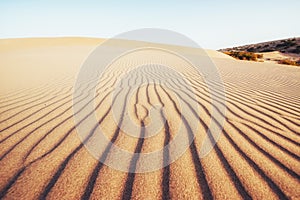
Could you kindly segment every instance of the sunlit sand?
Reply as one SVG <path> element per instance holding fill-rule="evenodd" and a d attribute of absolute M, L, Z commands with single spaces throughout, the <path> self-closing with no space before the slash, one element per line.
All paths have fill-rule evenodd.
<path fill-rule="evenodd" d="M 165 107 L 165 113 L 161 117 L 167 119 L 167 124 L 153 137 L 142 140 L 129 136 L 118 130 L 110 109 L 115 80 L 121 73 L 130 73 L 130 58 L 141 64 L 151 58 L 164 65 L 164 60 L 174 61 L 174 66 L 183 71 L 195 93 L 195 100 L 199 106 L 198 116 L 200 128 L 196 134 L 195 139 L 184 154 L 176 161 L 165 168 L 151 172 L 134 174 L 119 171 L 104 165 L 93 157 L 81 142 L 77 134 L 73 114 L 73 88 L 77 75 L 82 64 L 92 50 L 104 40 L 100 39 L 78 38 L 58 38 L 56 39 L 14 39 L 0 40 L 0 193 L 0 199 L 35 199 L 39 198 L 60 199 L 78 199 L 82 198 L 103 199 L 160 199 L 164 198 L 183 199 L 229 199 L 252 198 L 257 199 L 300 198 L 300 68 L 295 66 L 287 66 L 269 62 L 264 63 L 236 60 L 217 51 L 207 50 L 209 56 L 218 69 L 223 80 L 226 93 L 226 112 L 223 132 L 215 148 L 204 159 L 199 159 L 201 144 L 206 135 L 206 128 L 210 122 L 212 109 L 210 95 L 205 82 L 195 76 L 180 62 L 167 55 L 163 56 L 150 51 L 147 58 L 138 52 L 116 62 L 109 73 L 104 74 L 95 101 L 96 107 L 95 111 L 101 126 L 108 138 L 118 146 L 131 152 L 151 152 L 161 148 L 173 139 L 181 121 L 177 98 L 184 98 L 189 102 L 187 95 L 180 96 L 163 85 L 147 82 L 147 75 L 164 76 L 164 71 L 154 65 L 132 74 L 132 78 L 142 85 L 134 94 L 126 106 L 133 121 L 137 124 L 152 122 L 148 115 L 151 106 L 157 104 Z M 216 100 L 222 103 L 224 99 L 217 95 Z M 183 92 L 190 93 L 186 88 L 182 88 Z M 163 157 L 156 159 L 164 162 Z M 191 122 L 187 119 L 186 127 Z M 138 161 L 136 165 L 144 165 Z"/>

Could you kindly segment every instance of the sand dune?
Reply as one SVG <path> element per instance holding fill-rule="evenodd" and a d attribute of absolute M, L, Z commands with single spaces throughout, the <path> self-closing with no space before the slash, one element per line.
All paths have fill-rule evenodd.
<path fill-rule="evenodd" d="M 101 127 L 111 142 L 130 152 L 151 152 L 159 149 L 169 143 L 175 136 L 181 122 L 187 130 L 191 129 L 191 119 L 198 119 L 199 128 L 192 143 L 181 157 L 170 165 L 158 170 L 146 173 L 128 173 L 116 170 L 99 162 L 92 156 L 81 142 L 76 131 L 76 123 L 73 118 L 73 88 L 80 66 L 92 50 L 103 40 L 79 38 L 62 38 L 58 39 L 20 39 L 0 40 L 0 165 L 0 199 L 35 199 L 39 198 L 60 199 L 163 199 L 239 199 L 243 198 L 266 199 L 300 199 L 300 71 L 297 67 L 266 63 L 239 61 L 217 51 L 207 50 L 208 54 L 219 70 L 226 90 L 226 120 L 222 134 L 215 148 L 203 159 L 199 158 L 201 145 L 206 135 L 206 130 L 211 120 L 217 120 L 211 116 L 213 108 L 211 97 L 206 84 L 217 84 L 213 82 L 206 83 L 190 71 L 186 65 L 167 54 L 161 55 L 150 49 L 145 52 L 135 52 L 115 62 L 100 81 L 95 98 L 95 110 L 98 122 L 95 127 Z M 150 123 L 149 113 L 151 106 L 156 104 L 166 108 L 159 111 L 159 120 L 167 121 L 157 135 L 143 139 L 129 136 L 117 127 L 123 123 L 125 109 L 137 125 Z M 141 85 L 126 104 L 126 100 L 131 89 L 121 91 L 119 95 L 124 99 L 120 116 L 113 117 L 111 100 L 117 79 L 123 74 L 128 74 L 128 78 L 121 83 L 128 86 L 134 82 Z M 173 62 L 175 68 L 180 69 L 191 84 L 194 94 L 178 79 L 169 79 L 163 84 L 149 82 L 149 76 L 157 77 L 172 76 L 160 66 L 167 61 Z M 179 107 L 188 107 L 192 101 L 199 106 L 199 111 L 191 109 L 192 116 L 184 116 Z M 136 71 L 131 68 L 132 60 L 138 65 L 154 59 L 156 63 Z M 106 146 L 101 155 L 104 160 L 113 159 L 110 147 Z M 137 169 L 144 164 L 142 160 L 132 158 L 129 162 Z M 166 162 L 172 155 L 171 151 L 157 158 L 156 162 Z M 219 104 L 224 104 L 224 97 L 216 90 L 215 101 Z M 80 103 L 84 98 L 84 94 L 74 97 Z M 177 87 L 178 91 L 170 91 L 171 86 Z M 94 130 L 88 130 L 92 139 Z M 178 98 L 183 100 L 183 105 L 179 105 Z M 139 135 L 146 134 L 140 130 Z M 190 140 L 188 136 L 182 140 Z"/>

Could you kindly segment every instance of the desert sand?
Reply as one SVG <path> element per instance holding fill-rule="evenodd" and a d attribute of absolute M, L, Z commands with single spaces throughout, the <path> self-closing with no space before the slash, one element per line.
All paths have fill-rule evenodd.
<path fill-rule="evenodd" d="M 81 142 L 77 134 L 72 110 L 74 82 L 82 64 L 92 50 L 104 40 L 99 39 L 77 38 L 38 39 L 0 39 L 0 195 L 0 199 L 121 199 L 213 199 L 240 199 L 244 198 L 265 199 L 300 199 L 300 67 L 236 60 L 217 51 L 207 50 L 209 56 L 218 69 L 223 80 L 226 93 L 226 110 L 224 128 L 216 147 L 205 157 L 200 160 L 199 155 L 202 142 L 206 135 L 206 129 L 211 120 L 212 105 L 209 92 L 204 81 L 194 76 L 185 64 L 169 55 L 156 54 L 152 49 L 146 52 L 136 52 L 112 64 L 111 70 L 104 75 L 95 98 L 95 110 L 100 126 L 111 141 L 120 147 L 130 152 L 151 152 L 161 148 L 172 140 L 182 120 L 177 98 L 197 102 L 200 112 L 194 112 L 200 128 L 195 134 L 195 138 L 189 147 L 180 158 L 165 168 L 146 173 L 128 173 L 116 170 L 103 164 L 93 157 Z M 143 140 L 129 136 L 117 128 L 117 124 L 122 122 L 122 115 L 115 122 L 111 110 L 111 99 L 115 81 L 124 73 L 130 74 L 127 84 L 134 80 L 142 85 L 128 102 L 126 108 L 135 124 L 150 123 L 149 112 L 152 105 L 158 104 L 165 108 L 161 116 L 167 122 L 157 135 Z M 188 78 L 195 93 L 195 99 L 190 100 L 188 88 L 182 88 L 181 96 L 158 83 L 147 83 L 147 75 L 164 76 L 164 71 L 154 65 L 137 72 L 131 70 L 131 60 L 135 60 L 135 64 L 147 63 L 147 59 L 163 63 L 168 59 Z M 215 100 L 221 104 L 225 98 L 217 95 Z M 189 127 L 190 122 L 188 116 L 182 125 Z M 164 163 L 165 156 L 156 158 Z M 144 165 L 137 160 L 135 165 Z M 180 82 L 171 82 L 167 84 L 180 84 Z"/>
<path fill-rule="evenodd" d="M 296 60 L 300 57 L 295 54 L 284 54 L 278 51 L 274 51 L 272 52 L 266 52 L 261 54 L 263 54 L 263 58 L 264 62 L 276 63 L 281 60 L 288 59 L 297 61 Z"/>

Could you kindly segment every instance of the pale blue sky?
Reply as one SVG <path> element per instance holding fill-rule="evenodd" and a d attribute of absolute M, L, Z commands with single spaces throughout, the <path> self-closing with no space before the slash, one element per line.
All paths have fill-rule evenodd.
<path fill-rule="evenodd" d="M 83 1 L 69 0 L 71 1 L 48 0 L 35 1 L 31 0 L 24 1 L 20 0 L 0 0 L 0 38 L 41 37 L 75 36 L 109 38 L 123 32 L 141 28 L 163 28 L 178 32 L 187 36 L 205 48 L 216 49 L 251 43 L 291 37 L 300 36 L 300 28 L 299 24 L 300 14 L 299 10 L 300 6 L 300 0 L 287 0 L 283 1 L 273 0 L 262 1 L 257 0 L 245 1 L 213 0 L 200 0 L 196 1 L 188 0 L 184 1 L 174 0 L 159 0 L 145 1 L 139 0 L 107 1 L 95 1 L 89 0 Z"/>

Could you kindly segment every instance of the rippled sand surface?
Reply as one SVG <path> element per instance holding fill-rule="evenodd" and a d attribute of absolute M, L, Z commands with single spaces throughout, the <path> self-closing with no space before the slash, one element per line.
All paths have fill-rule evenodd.
<path fill-rule="evenodd" d="M 208 51 L 209 56 L 217 67 L 224 83 L 226 99 L 216 89 L 215 102 L 226 105 L 226 113 L 218 113 L 225 118 L 222 133 L 215 148 L 205 157 L 201 159 L 199 155 L 202 143 L 207 134 L 206 130 L 214 119 L 211 115 L 215 105 L 211 105 L 211 96 L 206 84 L 215 85 L 195 75 L 183 61 L 167 53 L 158 53 L 154 50 L 134 52 L 112 64 L 111 68 L 104 73 L 95 93 L 95 111 L 98 122 L 95 126 L 104 130 L 106 137 L 117 146 L 130 152 L 143 153 L 159 150 L 175 137 L 181 124 L 187 132 L 192 131 L 192 123 L 199 125 L 199 129 L 194 133 L 195 137 L 185 152 L 173 163 L 161 169 L 146 173 L 129 173 L 116 170 L 103 164 L 93 157 L 85 147 L 78 136 L 72 108 L 74 84 L 81 65 L 90 53 L 102 40 L 82 38 L 61 38 L 57 39 L 20 39 L 0 40 L 0 199 L 81 199 L 170 199 L 239 199 L 243 198 L 266 199 L 300 199 L 300 68 L 270 63 L 239 61 L 215 51 Z M 143 139 L 129 136 L 117 127 L 123 124 L 125 109 L 136 126 L 151 124 L 150 111 L 154 104 L 160 106 L 158 119 L 166 122 L 155 136 Z M 180 79 L 170 78 L 163 84 L 154 81 L 150 81 L 151 77 L 167 77 L 169 72 L 166 68 L 162 67 L 168 61 L 189 80 L 190 87 L 184 87 Z M 112 110 L 115 86 L 118 81 L 125 74 L 127 78 L 122 79 L 121 86 L 125 88 L 119 95 L 125 100 L 116 106 L 121 110 L 120 115 L 113 117 Z M 105 146 L 101 155 L 103 159 L 114 159 L 110 146 Z M 132 158 L 130 162 L 135 169 L 146 164 L 141 160 Z M 166 152 L 154 162 L 166 162 L 172 152 Z M 132 67 L 149 61 L 156 63 L 142 67 L 137 71 Z M 185 116 L 180 108 L 185 106 L 191 110 L 190 115 Z M 86 97 L 80 94 L 73 99 L 79 102 Z M 130 92 L 130 84 L 141 85 L 135 90 Z M 192 102 L 198 105 L 197 110 L 190 106 Z M 93 130 L 87 129 L 86 131 L 93 136 Z M 188 133 L 183 140 L 190 140 Z M 179 89 L 175 91 L 171 91 L 172 86 Z M 142 131 L 134 134 L 142 135 Z"/>

